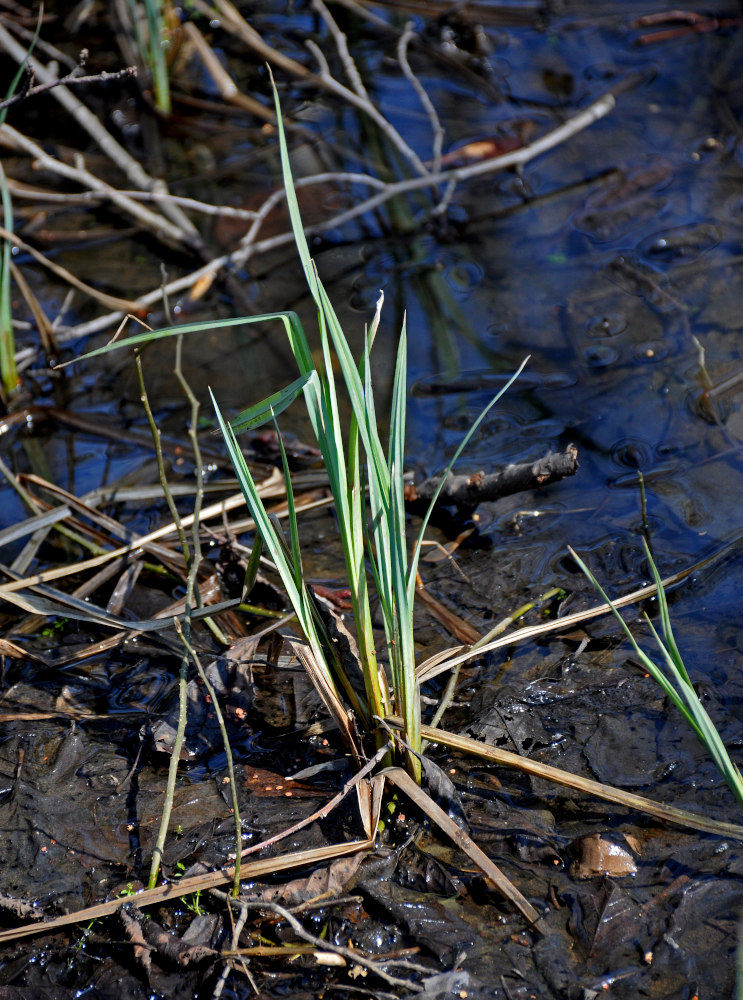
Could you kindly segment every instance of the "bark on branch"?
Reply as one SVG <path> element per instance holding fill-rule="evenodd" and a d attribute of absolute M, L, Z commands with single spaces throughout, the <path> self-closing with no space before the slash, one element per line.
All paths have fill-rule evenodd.
<path fill-rule="evenodd" d="M 472 510 L 483 502 L 489 502 L 518 492 L 538 488 L 575 474 L 579 466 L 576 447 L 570 444 L 563 453 L 549 453 L 535 462 L 513 464 L 496 473 L 487 474 L 483 471 L 470 475 L 449 474 L 437 499 L 437 506 L 455 506 L 461 510 Z M 405 499 L 409 502 L 429 503 L 438 488 L 440 478 L 433 477 L 419 484 L 411 484 L 405 487 Z"/>

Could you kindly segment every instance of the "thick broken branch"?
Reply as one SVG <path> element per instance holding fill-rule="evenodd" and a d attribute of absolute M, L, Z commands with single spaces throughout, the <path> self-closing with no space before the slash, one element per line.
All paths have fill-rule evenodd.
<path fill-rule="evenodd" d="M 564 453 L 549 453 L 535 462 L 518 463 L 507 466 L 501 471 L 490 474 L 481 471 L 471 475 L 457 475 L 449 473 L 437 499 L 437 505 L 453 506 L 466 510 L 473 510 L 481 503 L 495 500 L 518 492 L 538 488 L 575 474 L 578 468 L 577 449 L 570 444 Z M 419 484 L 411 484 L 405 488 L 405 497 L 408 502 L 429 503 L 436 493 L 440 482 L 440 478 L 434 477 Z"/>

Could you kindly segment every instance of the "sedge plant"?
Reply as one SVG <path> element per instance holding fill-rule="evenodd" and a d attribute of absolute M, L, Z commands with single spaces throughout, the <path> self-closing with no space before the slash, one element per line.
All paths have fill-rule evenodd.
<path fill-rule="evenodd" d="M 283 177 L 294 236 L 308 286 L 317 309 L 322 361 L 316 365 L 305 333 L 296 314 L 283 314 L 291 348 L 301 375 L 291 386 L 227 423 L 214 400 L 218 418 L 240 484 L 263 541 L 277 567 L 315 661 L 318 685 L 330 707 L 343 691 L 367 732 L 375 729 L 374 718 L 397 713 L 403 720 L 407 770 L 415 780 L 420 781 L 421 721 L 415 666 L 413 607 L 421 540 L 438 494 L 433 498 L 409 553 L 404 493 L 407 334 L 404 323 L 400 333 L 393 382 L 388 441 L 385 446 L 379 431 L 372 380 L 370 356 L 381 313 L 382 295 L 365 339 L 360 362 L 356 362 L 309 251 L 296 198 L 279 103 L 275 95 Z M 238 445 L 236 433 L 272 419 L 301 392 L 326 468 L 335 505 L 356 630 L 364 693 L 357 693 L 343 663 L 339 663 L 310 590 L 304 583 L 299 534 L 286 458 L 283 454 L 288 502 L 290 545 L 286 544 L 266 513 L 249 468 Z M 384 627 L 389 674 L 382 668 L 375 651 L 370 605 L 369 574 L 373 581 Z M 457 450 L 440 483 L 492 406 L 518 375 L 520 368 L 479 416 Z M 339 381 L 351 406 L 350 427 L 346 436 L 341 415 Z M 334 373 L 336 361 L 340 379 Z"/>
<path fill-rule="evenodd" d="M 633 647 L 643 666 L 679 711 L 707 750 L 738 802 L 743 806 L 743 778 L 738 768 L 732 760 L 718 731 L 703 705 L 693 685 L 676 643 L 671 624 L 665 588 L 645 538 L 643 538 L 645 552 L 657 590 L 662 639 L 646 612 L 644 617 L 659 648 L 663 665 L 659 665 L 642 650 L 626 622 L 583 560 L 570 548 L 571 553 L 581 569 L 611 609 Z"/>
<path fill-rule="evenodd" d="M 298 315 L 288 311 L 214 322 L 192 324 L 139 334 L 93 352 L 89 356 L 166 337 L 253 322 L 279 321 L 283 326 L 300 375 L 288 386 L 228 422 L 212 393 L 217 416 L 232 462 L 264 548 L 276 566 L 307 645 L 293 644 L 329 711 L 333 714 L 354 757 L 363 759 L 356 731 L 375 733 L 379 746 L 388 738 L 374 720 L 396 714 L 403 719 L 405 766 L 416 782 L 420 780 L 421 725 L 413 626 L 413 608 L 421 540 L 439 493 L 433 497 L 411 548 L 407 535 L 404 484 L 407 366 L 407 334 L 403 323 L 397 350 L 387 442 L 383 442 L 378 424 L 370 358 L 382 308 L 382 295 L 364 341 L 360 360 L 355 359 L 309 251 L 296 198 L 278 97 L 274 90 L 283 177 L 293 233 L 309 290 L 317 310 L 321 351 L 317 361 Z M 267 512 L 236 436 L 243 431 L 273 420 L 301 396 L 324 462 L 335 507 L 357 638 L 359 684 L 352 675 L 355 668 L 342 661 L 310 586 L 306 585 L 298 521 L 286 456 L 281 445 L 286 485 L 288 537 Z M 487 414 L 522 371 L 525 361 L 474 421 L 441 478 L 440 490 L 448 473 Z M 376 653 L 371 610 L 372 590 L 378 601 L 385 634 L 386 664 Z M 350 420 L 345 414 L 344 403 L 351 408 Z"/>

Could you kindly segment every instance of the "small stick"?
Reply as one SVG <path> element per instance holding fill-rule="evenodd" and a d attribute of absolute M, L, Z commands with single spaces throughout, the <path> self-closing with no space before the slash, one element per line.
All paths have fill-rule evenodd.
<path fill-rule="evenodd" d="M 403 73 L 413 88 L 421 103 L 429 119 L 434 135 L 432 165 L 434 173 L 440 173 L 443 141 L 445 133 L 433 102 L 425 89 L 413 72 L 408 60 L 407 52 L 410 41 L 415 37 L 413 22 L 408 22 L 398 41 L 397 51 L 398 59 Z"/>
<path fill-rule="evenodd" d="M 394 748 L 394 744 L 392 739 L 378 750 L 375 754 L 343 787 L 337 795 L 318 810 L 293 826 L 272 837 L 242 851 L 241 857 L 245 857 L 274 844 L 319 819 L 324 819 L 367 774 Z"/>
<path fill-rule="evenodd" d="M 240 846 L 242 835 L 242 829 L 232 751 L 224 719 L 215 689 L 208 677 L 199 657 L 188 640 L 180 620 L 176 617 L 174 621 L 175 628 L 186 650 L 196 667 L 200 677 L 210 697 L 222 738 L 230 784 L 231 799 L 236 831 L 236 852 Z M 241 854 L 236 853 L 234 870 L 233 887 L 233 894 L 235 898 L 239 895 L 240 881 Z M 189 620 L 187 615 L 185 624 L 189 625 Z"/>
<path fill-rule="evenodd" d="M 182 247 L 184 242 L 188 242 L 182 229 L 167 218 L 124 196 L 116 189 L 91 173 L 81 165 L 74 166 L 64 163 L 48 153 L 39 145 L 5 122 L 0 128 L 0 138 L 7 144 L 6 139 L 15 149 L 21 149 L 36 160 L 40 166 L 105 196 L 121 210 L 132 217 L 160 240 L 170 246 Z M 159 287 L 153 301 L 162 295 Z"/>
<path fill-rule="evenodd" d="M 66 86 L 57 84 L 52 93 L 55 98 L 72 116 L 81 128 L 88 133 L 106 155 L 127 175 L 134 186 L 159 193 L 168 192 L 165 183 L 150 176 L 141 165 L 106 129 L 99 120 Z M 58 79 L 54 73 L 26 51 L 0 23 L 0 48 L 20 64 L 26 61 L 37 77 L 44 83 L 55 83 Z M 177 206 L 165 204 L 164 210 L 172 228 L 178 231 L 178 243 L 196 247 L 200 242 L 200 237 L 197 229 L 188 217 Z"/>
<path fill-rule="evenodd" d="M 388 184 L 361 174 L 334 174 L 335 179 L 368 184 L 378 188 L 377 193 L 325 222 L 307 227 L 307 235 L 311 236 L 342 225 L 378 207 L 394 197 L 424 188 L 450 184 L 451 188 L 444 197 L 452 198 L 455 186 L 463 181 L 525 164 L 565 141 L 602 118 L 616 106 L 616 95 L 642 80 L 640 74 L 633 74 L 566 122 L 534 142 L 504 155 L 464 167 L 443 171 Z M 228 265 L 243 267 L 253 255 L 293 243 L 293 234 L 288 232 L 253 243 L 259 226 L 256 220 L 237 251 L 217 257 L 193 273 L 168 283 L 164 291 L 170 296 L 191 288 L 201 278 Z M 60 344 L 96 333 L 119 321 L 123 313 L 113 313 L 60 332 L 57 340 Z M 143 308 L 161 299 L 163 291 L 160 287 L 136 300 L 137 308 Z M 296 187 L 327 181 L 330 176 L 325 174 L 296 181 Z M 271 195 L 277 202 L 285 196 L 282 190 Z M 46 155 L 37 146 L 39 154 Z"/>
<path fill-rule="evenodd" d="M 0 238 L 6 240 L 33 257 L 36 261 L 56 275 L 62 280 L 95 299 L 108 308 L 119 309 L 125 309 L 132 312 L 138 308 L 133 301 L 111 296 L 96 289 L 82 281 L 62 266 L 54 262 L 10 231 L 0 225 Z"/>
<path fill-rule="evenodd" d="M 137 71 L 135 67 L 128 67 L 122 70 L 114 72 L 103 71 L 97 74 L 89 75 L 76 75 L 78 71 L 74 70 L 66 76 L 56 79 L 52 79 L 42 84 L 31 86 L 10 98 L 0 101 L 0 111 L 61 85 L 75 85 L 79 84 L 104 83 L 129 77 L 135 76 Z"/>
<path fill-rule="evenodd" d="M 382 773 L 402 791 L 448 836 L 466 853 L 493 883 L 500 893 L 510 901 L 531 925 L 536 925 L 540 918 L 540 914 L 494 863 L 444 811 L 400 768 L 389 768 Z"/>
<path fill-rule="evenodd" d="M 260 901 L 249 901 L 249 907 L 274 913 L 291 926 L 297 936 L 311 944 L 320 952 L 331 952 L 341 956 L 352 966 L 360 966 L 372 972 L 390 985 L 401 987 L 413 992 L 422 992 L 423 986 L 408 979 L 402 979 L 388 974 L 380 962 L 370 959 L 359 951 L 336 944 L 327 939 L 320 939 L 306 930 L 293 914 L 279 904 L 262 900 Z M 387 964 L 395 964 L 405 968 L 412 968 L 408 962 L 398 960 Z M 430 968 L 418 966 L 415 971 L 431 972 Z"/>
<path fill-rule="evenodd" d="M 538 461 L 512 464 L 497 473 L 487 474 L 480 472 L 468 476 L 449 473 L 436 503 L 440 506 L 453 505 L 465 510 L 472 510 L 483 502 L 489 502 L 522 491 L 539 488 L 575 474 L 578 468 L 577 449 L 570 444 L 563 454 L 549 453 Z M 410 484 L 405 487 L 405 499 L 409 502 L 429 503 L 439 487 L 440 477 L 433 477 L 420 484 Z"/>
<path fill-rule="evenodd" d="M 334 40 L 345 71 L 356 94 L 361 98 L 370 102 L 369 96 L 355 62 L 349 52 L 346 35 L 339 28 L 323 0 L 312 0 L 313 9 L 318 13 L 325 24 Z M 324 72 L 328 72 L 326 63 L 324 63 Z"/>

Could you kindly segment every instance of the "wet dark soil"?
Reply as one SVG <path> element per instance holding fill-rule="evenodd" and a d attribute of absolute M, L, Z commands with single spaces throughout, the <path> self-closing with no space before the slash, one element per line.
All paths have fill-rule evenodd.
<path fill-rule="evenodd" d="M 422 478 L 439 473 L 480 409 L 528 353 L 528 371 L 479 431 L 461 471 L 490 471 L 576 445 L 581 466 L 575 478 L 436 520 L 422 568 L 428 592 L 480 633 L 555 586 L 562 592 L 523 620 L 566 614 L 594 600 L 565 546 L 578 548 L 612 594 L 624 593 L 649 579 L 641 538 L 647 533 L 664 576 L 716 555 L 669 595 L 676 635 L 692 679 L 735 760 L 742 744 L 739 626 L 741 423 L 741 9 L 731 1 L 703 13 L 688 4 L 664 16 L 638 2 L 566 3 L 332 5 L 369 94 L 422 161 L 433 159 L 431 123 L 399 63 L 399 36 L 412 18 L 409 64 L 438 109 L 448 164 L 468 165 L 546 134 L 614 88 L 617 103 L 602 119 L 521 168 L 461 181 L 439 210 L 429 192 L 410 193 L 315 234 L 311 246 L 344 325 L 360 341 L 381 287 L 387 299 L 375 350 L 377 378 L 386 386 L 404 310 L 410 338 L 409 466 Z M 543 916 L 539 931 L 511 911 L 468 859 L 399 796 L 392 802 L 374 852 L 242 884 L 243 913 L 210 892 L 58 930 L 0 945 L 0 998 L 287 997 L 654 998 L 731 997 L 743 894 L 741 842 L 682 829 L 464 755 L 429 749 L 457 790 L 447 806 Z M 0 920 L 6 929 L 132 895 L 146 882 L 172 748 L 182 647 L 169 627 L 132 635 L 63 614 L 33 616 L 6 602 L 0 609 Z M 708 756 L 621 640 L 615 622 L 601 619 L 571 631 L 505 647 L 465 668 L 444 725 L 498 747 L 719 820 L 740 822 L 740 810 Z M 131 359 L 118 354 L 53 373 L 39 334 L 40 321 L 14 282 L 12 300 L 23 392 L 9 403 L 0 446 L 9 477 L 33 474 L 93 502 L 130 532 L 145 533 L 171 520 L 165 504 L 150 490 L 158 482 Z M 352 774 L 311 683 L 297 664 L 247 642 L 266 618 L 221 615 L 229 653 L 199 624 L 193 638 L 220 696 L 237 770 L 243 848 L 258 843 L 318 811 Z M 226 103 L 184 33 L 172 54 L 174 113 L 165 120 L 132 80 L 90 85 L 76 91 L 130 154 L 179 196 L 253 211 L 280 182 L 275 128 L 239 103 Z M 109 204 L 62 202 L 12 191 L 15 233 L 98 290 L 130 300 L 175 279 L 236 248 L 251 222 L 192 212 L 199 239 L 173 248 Z M 169 882 L 227 864 L 236 844 L 225 756 L 212 707 L 192 677 L 189 726 L 162 869 Z M 352 105 L 275 65 L 297 175 L 362 170 L 387 181 L 413 176 L 409 161 Z M 184 369 L 202 401 L 208 385 L 236 413 L 297 375 L 277 331 L 245 327 L 184 341 Z M 175 320 L 213 319 L 294 307 L 312 323 L 295 251 L 281 242 L 221 269 L 211 287 L 172 292 L 168 306 Z M 125 575 L 122 565 L 80 595 L 121 618 L 145 620 L 183 597 L 183 562 L 172 536 Z M 119 319 L 20 251 L 13 258 L 56 332 L 58 358 L 71 361 L 113 334 Z M 183 514 L 191 510 L 194 470 L 185 432 L 190 415 L 166 344 L 147 353 L 146 376 Z M 88 47 L 90 72 L 124 67 L 112 10 L 102 0 L 74 9 L 48 2 L 40 38 L 74 61 Z M 236 4 L 252 27 L 277 50 L 316 71 L 308 40 L 319 45 L 336 77 L 348 82 L 326 22 L 311 4 Z M 83 154 L 88 170 L 125 190 L 131 184 L 48 94 L 9 110 L 7 122 L 68 163 Z M 174 19 L 193 22 L 242 92 L 269 106 L 265 61 L 226 28 L 227 14 L 202 4 L 173 6 Z M 250 528 L 209 521 L 203 579 L 225 598 L 239 591 Z M 79 539 L 51 534 L 26 558 L 29 531 L 2 537 L 3 580 L 89 558 Z M 308 575 L 332 591 L 343 587 L 335 517 L 322 508 L 302 517 Z M 361 837 L 354 806 L 349 801 L 274 848 L 275 855 Z M 299 198 L 309 224 L 332 219 L 370 193 L 361 183 L 340 186 L 331 178 Z M 60 195 L 81 190 L 16 150 L 3 147 L 3 168 L 10 180 Z M 322 481 L 300 414 L 282 414 L 297 482 L 309 493 Z M 212 501 L 236 492 L 219 439 L 203 429 Z M 416 611 L 420 659 L 458 641 L 423 605 Z M 366 955 L 384 972 L 308 947 L 275 904 L 289 910 L 316 939 Z M 8 480 L 0 498 L 0 529 L 22 522 L 30 513 Z M 82 514 L 75 528 L 106 548 L 118 544 L 113 528 Z M 248 445 L 260 477 L 269 477 L 278 454 L 268 437 Z M 269 572 L 250 600 L 275 614 L 286 606 Z M 0 23 L 16 34 L 34 27 L 21 5 L 5 4 Z M 161 300 L 139 310 L 153 327 L 167 322 Z M 268 217 L 260 239 L 285 232 L 281 209 Z M 445 677 L 423 688 L 429 719 Z M 634 633 L 650 649 L 651 633 L 631 608 Z M 245 956 L 227 955 L 238 919 Z M 90 579 L 82 573 L 54 585 L 69 593 Z M 648 508 L 642 513 L 637 471 L 644 475 Z"/>

